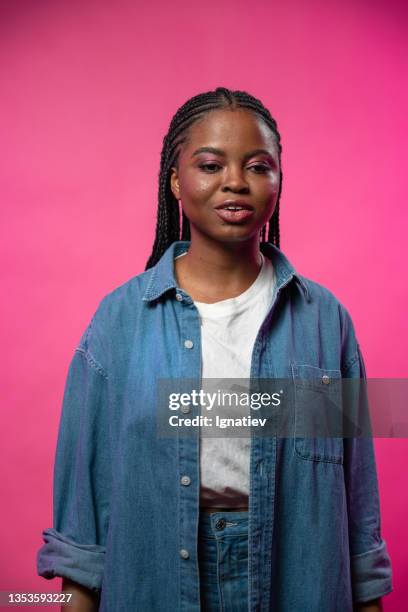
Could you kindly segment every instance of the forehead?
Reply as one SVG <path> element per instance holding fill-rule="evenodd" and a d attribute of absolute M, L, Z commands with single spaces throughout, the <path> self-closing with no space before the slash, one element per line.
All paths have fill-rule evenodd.
<path fill-rule="evenodd" d="M 276 137 L 266 123 L 254 113 L 246 109 L 239 108 L 234 110 L 228 109 L 219 109 L 208 112 L 190 127 L 187 136 L 184 149 L 188 149 L 208 145 L 221 148 L 241 149 L 262 147 L 277 152 Z"/>

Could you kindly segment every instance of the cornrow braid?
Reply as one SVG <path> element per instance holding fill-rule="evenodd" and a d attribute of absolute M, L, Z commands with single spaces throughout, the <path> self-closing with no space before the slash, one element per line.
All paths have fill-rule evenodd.
<path fill-rule="evenodd" d="M 183 211 L 180 212 L 179 203 L 171 190 L 170 181 L 171 168 L 178 165 L 180 147 L 187 139 L 189 127 L 211 110 L 228 108 L 232 109 L 247 108 L 260 116 L 276 137 L 280 162 L 281 156 L 281 141 L 276 122 L 262 102 L 244 91 L 232 90 L 223 87 L 219 87 L 214 90 L 198 94 L 189 99 L 177 110 L 170 123 L 169 129 L 163 140 L 163 145 L 161 153 L 158 194 L 158 206 L 156 232 L 151 254 L 146 264 L 145 271 L 157 263 L 163 254 L 172 243 L 179 240 L 190 240 L 190 224 Z M 282 172 L 281 170 L 279 191 L 274 213 L 267 224 L 261 229 L 260 236 L 262 241 L 266 242 L 266 225 L 268 225 L 268 233 L 267 240 L 280 248 L 279 207 L 282 184 Z"/>

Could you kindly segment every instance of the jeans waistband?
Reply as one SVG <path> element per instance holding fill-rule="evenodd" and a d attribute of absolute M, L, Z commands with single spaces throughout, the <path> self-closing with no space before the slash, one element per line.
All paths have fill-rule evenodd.
<path fill-rule="evenodd" d="M 244 535 L 248 534 L 248 521 L 249 515 L 248 511 L 219 511 L 214 513 L 200 512 L 199 519 L 198 537 L 220 538 L 226 535 Z"/>

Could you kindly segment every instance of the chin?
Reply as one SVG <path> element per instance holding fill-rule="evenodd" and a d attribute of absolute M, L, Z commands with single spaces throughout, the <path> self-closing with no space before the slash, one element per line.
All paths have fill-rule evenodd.
<path fill-rule="evenodd" d="M 228 243 L 238 243 L 247 241 L 252 239 L 259 234 L 260 230 L 256 229 L 249 230 L 244 228 L 240 229 L 237 226 L 232 228 L 228 228 L 228 230 L 220 233 L 212 234 L 211 238 L 219 242 Z"/>

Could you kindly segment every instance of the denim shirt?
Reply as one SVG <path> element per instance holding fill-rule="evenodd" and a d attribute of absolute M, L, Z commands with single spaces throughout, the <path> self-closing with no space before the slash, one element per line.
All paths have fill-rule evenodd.
<path fill-rule="evenodd" d="M 100 610 L 107 612 L 195 612 L 200 610 L 199 570 L 197 556 L 197 534 L 199 514 L 199 436 L 158 438 L 155 427 L 155 401 L 158 378 L 201 379 L 200 320 L 192 298 L 176 284 L 173 259 L 189 248 L 189 241 L 173 242 L 154 267 L 134 277 L 103 298 L 75 350 L 68 373 L 63 402 L 54 469 L 54 526 L 43 531 L 44 543 L 37 555 L 37 572 L 45 578 L 66 577 L 95 591 L 101 589 Z M 365 602 L 392 591 L 391 563 L 381 531 L 378 485 L 372 437 L 341 439 L 334 447 L 329 439 L 264 437 L 251 435 L 249 515 L 249 612 L 351 612 L 355 601 Z M 261 243 L 261 252 L 272 260 L 276 276 L 276 288 L 271 307 L 257 335 L 252 354 L 251 378 L 327 377 L 366 378 L 364 363 L 349 313 L 328 289 L 298 274 L 280 249 L 269 243 Z"/>

